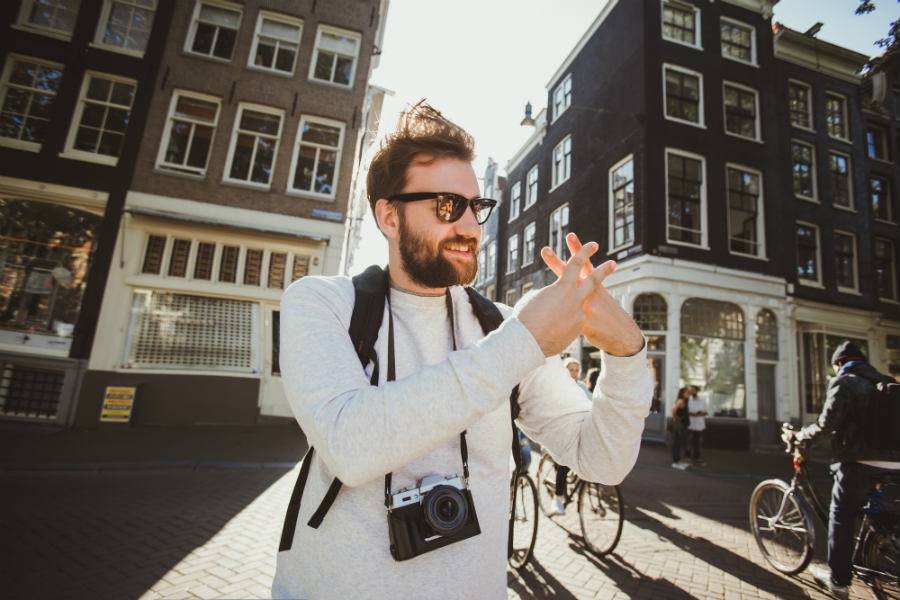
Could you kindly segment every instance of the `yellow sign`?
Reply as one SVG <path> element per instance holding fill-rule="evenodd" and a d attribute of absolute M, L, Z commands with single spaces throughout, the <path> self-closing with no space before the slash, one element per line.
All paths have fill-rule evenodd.
<path fill-rule="evenodd" d="M 136 393 L 136 387 L 106 387 L 105 394 L 100 417 L 100 422 L 110 422 L 127 423 L 130 421 Z"/>

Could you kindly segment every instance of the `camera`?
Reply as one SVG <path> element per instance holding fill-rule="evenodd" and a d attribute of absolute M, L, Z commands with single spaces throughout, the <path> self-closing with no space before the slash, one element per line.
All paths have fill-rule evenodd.
<path fill-rule="evenodd" d="M 388 513 L 388 519 L 391 555 L 397 561 L 403 561 L 462 540 L 481 534 L 471 493 L 466 482 L 458 476 L 446 477 L 438 475 L 432 475 L 422 479 L 415 488 L 404 490 L 392 495 Z"/>

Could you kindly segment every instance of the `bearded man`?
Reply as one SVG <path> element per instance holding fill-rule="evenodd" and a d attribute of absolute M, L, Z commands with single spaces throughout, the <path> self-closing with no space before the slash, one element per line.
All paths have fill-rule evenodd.
<path fill-rule="evenodd" d="M 517 427 L 585 480 L 618 485 L 634 465 L 653 390 L 642 332 L 601 284 L 616 267 L 612 260 L 593 268 L 590 259 L 600 248 L 595 242 L 582 245 L 573 233 L 566 239 L 572 257 L 566 262 L 547 247 L 540 254 L 558 280 L 521 300 L 515 309 L 496 304 L 505 321 L 486 336 L 465 289 L 476 277 L 481 228 L 497 201 L 481 197 L 472 165 L 475 150 L 471 136 L 423 102 L 402 114 L 396 131 L 386 139 L 372 161 L 367 178 L 368 200 L 389 248 L 387 302 L 374 350 L 382 367 L 379 377 L 362 364 L 348 333 L 354 306 L 354 283 L 347 277 L 303 277 L 285 291 L 281 305 L 281 371 L 287 399 L 315 454 L 305 460 L 308 478 L 289 508 L 272 591 L 273 597 L 314 599 L 505 598 L 511 440 L 509 391 L 519 385 Z M 581 334 L 602 351 L 603 371 L 590 400 L 565 370 L 558 355 Z M 459 505 L 446 501 L 427 515 L 425 491 L 432 481 L 443 482 L 442 493 L 471 502 L 466 518 L 478 522 L 463 535 L 446 533 L 435 524 L 459 515 Z M 435 547 L 411 556 L 396 551 L 393 510 L 411 515 L 410 532 L 435 527 L 421 542 Z M 314 515 L 324 499 L 331 507 L 324 520 Z"/>

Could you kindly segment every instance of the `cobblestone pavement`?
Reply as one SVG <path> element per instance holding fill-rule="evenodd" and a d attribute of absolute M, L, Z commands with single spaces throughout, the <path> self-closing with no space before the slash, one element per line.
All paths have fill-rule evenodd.
<path fill-rule="evenodd" d="M 268 598 L 281 522 L 296 472 L 274 468 L 239 469 L 170 469 L 166 470 L 15 472 L 0 474 L 0 588 L 3 598 Z M 824 598 L 807 573 L 798 578 L 784 578 L 766 567 L 747 528 L 746 500 L 759 477 L 712 477 L 697 473 L 674 471 L 664 466 L 664 449 L 645 448 L 638 466 L 623 486 L 628 518 L 617 553 L 602 561 L 585 553 L 577 540 L 578 522 L 573 510 L 564 519 L 541 519 L 534 561 L 521 574 L 509 574 L 509 598 Z M 863 589 L 854 596 L 868 597 Z"/>

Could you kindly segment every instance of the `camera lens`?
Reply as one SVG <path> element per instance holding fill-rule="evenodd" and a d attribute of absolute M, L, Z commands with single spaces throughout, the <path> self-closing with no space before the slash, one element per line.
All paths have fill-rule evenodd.
<path fill-rule="evenodd" d="M 450 535 L 456 532 L 466 523 L 468 516 L 468 504 L 466 499 L 458 488 L 442 485 L 434 488 L 426 494 L 423 503 L 423 512 L 426 523 L 437 533 L 441 535 Z"/>

